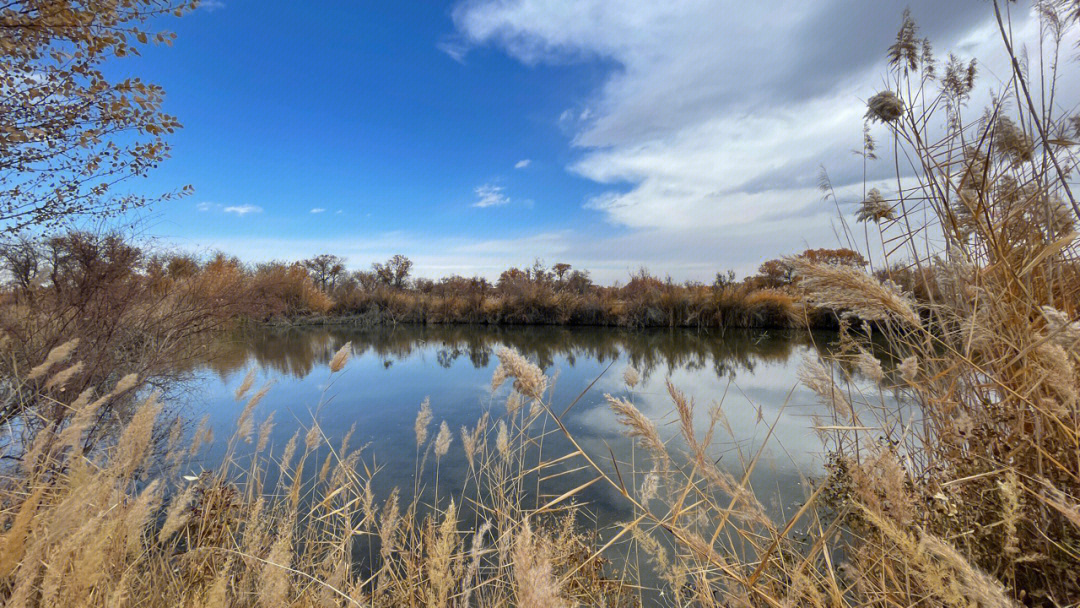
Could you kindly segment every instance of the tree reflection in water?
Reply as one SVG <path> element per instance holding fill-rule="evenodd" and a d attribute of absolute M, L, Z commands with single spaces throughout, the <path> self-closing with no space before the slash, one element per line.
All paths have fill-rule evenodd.
<path fill-rule="evenodd" d="M 257 328 L 235 333 L 224 340 L 205 363 L 224 379 L 254 362 L 259 367 L 302 379 L 317 368 L 325 365 L 342 345 L 351 341 L 354 357 L 372 353 L 385 362 L 407 359 L 420 349 L 436 348 L 437 363 L 446 369 L 464 356 L 476 369 L 492 366 L 496 348 L 504 345 L 517 350 L 547 370 L 560 358 L 572 367 L 579 357 L 605 363 L 624 357 L 647 379 L 655 372 L 668 373 L 676 369 L 699 370 L 712 369 L 718 377 L 730 377 L 737 371 L 752 372 L 759 363 L 787 361 L 796 349 L 815 346 L 826 347 L 835 335 L 828 332 L 815 333 L 793 330 L 728 330 L 724 332 L 677 329 L 637 331 L 611 328 L 536 326 L 520 327 L 468 326 L 400 326 L 360 330 L 346 327 L 309 327 Z"/>

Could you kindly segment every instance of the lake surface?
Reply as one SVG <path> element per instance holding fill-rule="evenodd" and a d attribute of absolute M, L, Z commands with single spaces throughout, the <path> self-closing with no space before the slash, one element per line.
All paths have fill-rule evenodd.
<path fill-rule="evenodd" d="M 612 454 L 623 463 L 631 458 L 630 446 L 603 395 L 627 396 L 657 424 L 664 438 L 677 436 L 676 417 L 664 382 L 668 379 L 697 403 L 696 416 L 704 432 L 710 406 L 720 402 L 731 432 L 718 428 L 711 450 L 722 466 L 741 476 L 740 454 L 747 461 L 764 442 L 763 457 L 751 477 L 756 492 L 780 515 L 803 497 L 805 477 L 821 473 L 823 445 L 812 429 L 814 417 L 825 413 L 814 394 L 799 385 L 796 374 L 800 361 L 836 339 L 836 334 L 772 331 L 703 332 L 687 330 L 632 331 L 603 328 L 434 326 L 404 326 L 363 330 L 344 328 L 258 328 L 230 338 L 222 350 L 197 371 L 193 390 L 188 394 L 195 419 L 208 413 L 217 442 L 200 464 L 210 469 L 221 456 L 243 406 L 232 395 L 250 369 L 257 373 L 253 391 L 268 382 L 273 385 L 255 411 L 256 425 L 274 411 L 276 424 L 270 442 L 279 451 L 298 429 L 310 427 L 315 416 L 331 441 L 336 443 L 355 424 L 354 445 L 369 444 L 369 453 L 381 469 L 373 484 L 382 498 L 395 486 L 412 489 L 415 463 L 414 421 L 421 402 L 429 397 L 434 414 L 432 436 L 443 419 L 455 433 L 450 457 L 443 459 L 439 481 L 449 490 L 466 472 L 459 431 L 463 425 L 472 428 L 486 410 L 493 418 L 503 414 L 508 385 L 493 394 L 491 380 L 500 346 L 515 348 L 553 377 L 552 406 L 559 413 L 580 396 L 564 421 L 579 443 L 598 461 L 609 463 Z M 617 521 L 629 511 L 614 489 L 597 483 L 577 498 L 588 503 L 602 524 Z M 327 365 L 336 351 L 349 341 L 353 355 L 343 371 L 332 375 Z M 589 471 L 559 478 L 549 492 L 578 485 Z M 642 380 L 632 392 L 622 378 L 628 365 L 638 370 Z M 554 457 L 567 445 L 554 436 L 544 451 Z"/>

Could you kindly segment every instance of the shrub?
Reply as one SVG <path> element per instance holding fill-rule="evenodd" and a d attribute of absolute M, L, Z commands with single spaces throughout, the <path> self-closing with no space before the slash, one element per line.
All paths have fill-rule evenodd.
<path fill-rule="evenodd" d="M 134 373 L 144 381 L 159 383 L 169 380 L 202 355 L 209 336 L 239 315 L 244 299 L 240 290 L 240 275 L 226 273 L 211 263 L 205 271 L 191 276 L 161 274 L 160 265 L 121 235 L 74 232 L 31 245 L 38 258 L 41 280 L 24 287 L 20 299 L 0 307 L 0 331 L 4 337 L 3 376 L 13 378 L 62 344 L 75 343 L 73 357 L 82 364 L 65 379 L 63 389 L 78 394 L 87 389 L 105 395 L 121 377 Z M 0 422 L 6 422 L 38 405 L 48 405 L 47 391 L 33 382 L 18 391 L 8 390 L 0 407 Z M 64 410 L 49 406 L 37 413 L 45 418 L 32 423 L 48 423 L 53 417 L 66 415 Z"/>

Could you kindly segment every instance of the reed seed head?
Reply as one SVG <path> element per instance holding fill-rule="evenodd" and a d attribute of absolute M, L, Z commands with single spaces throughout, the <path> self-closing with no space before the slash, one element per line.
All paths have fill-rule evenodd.
<path fill-rule="evenodd" d="M 255 370 L 252 369 L 248 371 L 239 387 L 235 390 L 235 397 L 237 401 L 241 401 L 253 385 L 255 378 Z"/>
<path fill-rule="evenodd" d="M 802 280 L 803 286 L 818 305 L 857 316 L 862 321 L 878 321 L 899 320 L 912 327 L 919 327 L 919 318 L 910 297 L 902 293 L 894 283 L 882 281 L 862 269 L 850 266 L 816 263 L 800 258 L 788 258 Z"/>
<path fill-rule="evenodd" d="M 517 598 L 517 605 L 521 608 L 562 608 L 568 605 L 560 596 L 558 585 L 554 575 L 550 557 L 550 551 L 540 539 L 536 538 L 527 519 L 522 524 L 522 529 L 515 540 L 513 553 L 515 590 Z"/>
<path fill-rule="evenodd" d="M 873 122 L 891 123 L 897 121 L 903 114 L 905 109 L 903 103 L 896 94 L 891 91 L 887 90 L 878 93 L 871 97 L 867 103 L 867 111 L 864 117 Z"/>
<path fill-rule="evenodd" d="M 626 436 L 633 438 L 639 438 L 642 443 L 649 451 L 656 461 L 666 461 L 668 457 L 666 448 L 657 431 L 655 424 L 644 415 L 630 402 L 624 399 L 605 394 L 605 399 L 618 418 L 619 422 L 624 426 Z"/>
<path fill-rule="evenodd" d="M 335 373 L 341 371 L 347 362 L 351 351 L 351 341 L 344 344 L 336 353 L 332 359 L 329 366 L 331 373 Z"/>
<path fill-rule="evenodd" d="M 417 446 L 419 446 L 426 442 L 428 434 L 428 428 L 433 416 L 430 404 L 430 399 L 426 397 L 422 403 L 414 423 L 414 429 Z"/>
<path fill-rule="evenodd" d="M 50 350 L 44 361 L 29 372 L 26 377 L 27 380 L 34 380 L 44 375 L 53 366 L 66 360 L 76 348 L 79 342 L 78 338 L 66 342 Z"/>
<path fill-rule="evenodd" d="M 509 442 L 507 425 L 504 420 L 500 420 L 497 427 L 496 444 L 497 450 L 504 459 L 508 458 L 509 454 Z"/>
<path fill-rule="evenodd" d="M 440 458 L 448 452 L 452 439 L 452 434 L 446 421 L 442 421 L 435 442 L 435 454 L 437 458 Z"/>
<path fill-rule="evenodd" d="M 508 379 L 514 379 L 514 387 L 518 392 L 527 397 L 538 400 L 542 399 L 547 387 L 547 378 L 539 367 L 529 361 L 517 351 L 506 347 L 501 347 L 497 354 L 501 362 L 493 374 L 492 383 L 492 390 L 496 390 Z"/>
<path fill-rule="evenodd" d="M 895 218 L 895 213 L 892 207 L 887 200 L 886 201 L 877 188 L 871 188 L 867 193 L 866 199 L 862 202 L 856 216 L 857 221 L 879 223 L 883 220 L 891 220 Z"/>

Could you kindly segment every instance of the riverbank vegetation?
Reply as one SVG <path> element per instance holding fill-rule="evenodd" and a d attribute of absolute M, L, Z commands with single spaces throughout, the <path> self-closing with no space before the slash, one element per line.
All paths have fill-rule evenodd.
<path fill-rule="evenodd" d="M 133 373 L 160 387 L 171 381 L 175 371 L 207 359 L 207 350 L 220 343 L 216 338 L 252 325 L 342 325 L 368 327 L 453 324 L 598 326 L 628 328 L 685 327 L 723 331 L 734 328 L 836 328 L 839 312 L 812 304 L 799 285 L 790 259 L 763 263 L 761 273 L 737 282 L 727 273 L 710 285 L 661 280 L 642 268 L 624 285 L 594 285 L 585 273 L 560 263 L 549 269 L 538 263 L 528 269 L 508 269 L 494 285 L 483 278 L 448 277 L 438 281 L 410 277 L 411 262 L 402 255 L 372 266 L 372 271 L 345 272 L 340 258 L 325 255 L 299 262 L 246 263 L 221 253 L 204 258 L 141 247 L 119 233 L 74 231 L 44 238 L 19 237 L 0 244 L 0 264 L 8 280 L 0 294 L 0 331 L 8 338 L 0 368 L 10 375 L 29 368 L 59 345 L 75 340 L 75 355 L 82 363 L 68 389 L 106 391 L 123 375 Z M 797 259 L 837 259 L 856 268 L 866 264 L 862 257 L 849 250 L 809 250 Z M 31 407 L 38 395 L 31 392 L 10 400 L 0 412 L 1 422 Z"/>
<path fill-rule="evenodd" d="M 30 368 L 54 348 L 74 340 L 75 356 L 82 364 L 69 384 L 69 391 L 91 388 L 104 393 L 124 375 L 132 373 L 160 387 L 172 380 L 175 371 L 207 359 L 207 352 L 224 333 L 255 324 L 381 326 L 405 324 L 438 325 L 449 324 L 602 326 L 638 329 L 650 327 L 689 327 L 699 329 L 836 327 L 837 312 L 811 304 L 799 286 L 788 260 L 763 264 L 763 273 L 738 282 L 725 275 L 710 285 L 661 280 L 641 269 L 624 285 L 593 285 L 586 273 L 561 265 L 507 270 L 494 285 L 481 278 L 448 277 L 439 281 L 409 278 L 410 260 L 400 255 L 367 271 L 344 273 L 337 258 L 326 256 L 294 263 L 275 262 L 250 265 L 220 253 L 201 261 L 192 255 L 155 252 L 115 233 L 71 232 L 42 239 L 23 237 L 0 244 L 0 259 L 9 281 L 0 296 L 0 330 L 6 338 L 5 354 L 0 366 L 9 376 Z M 0 421 L 8 420 L 34 405 L 39 395 L 24 391 L 0 408 Z M 831 252 L 817 250 L 805 253 L 801 260 Z"/>
<path fill-rule="evenodd" d="M 679 282 L 658 277 L 643 268 L 631 274 L 626 282 L 600 286 L 592 282 L 588 273 L 561 262 L 548 267 L 538 260 L 530 269 L 509 268 L 493 283 L 482 277 L 449 276 L 437 280 L 410 277 L 412 262 L 401 254 L 368 270 L 347 272 L 342 258 L 326 254 L 302 261 L 247 264 L 221 253 L 202 260 L 190 254 L 156 253 L 150 248 L 140 248 L 116 234 L 74 232 L 59 237 L 13 240 L 0 247 L 0 260 L 9 278 L 4 300 L 5 304 L 55 303 L 61 295 L 59 281 L 96 282 L 100 274 L 129 289 L 148 289 L 159 295 L 181 292 L 230 309 L 235 318 L 258 322 L 312 324 L 337 322 L 367 325 L 406 323 L 437 324 L 587 325 L 629 327 L 762 328 L 836 326 L 836 314 L 808 304 L 788 258 L 764 262 L 759 272 L 737 282 L 732 272 L 718 273 L 713 283 Z M 845 249 L 813 249 L 796 256 L 800 259 L 825 260 L 861 268 L 868 263 L 858 253 Z"/>
<path fill-rule="evenodd" d="M 79 342 L 64 341 L 6 371 L 5 395 L 34 395 L 34 406 L 19 412 L 36 423 L 11 449 L 0 483 L 0 595 L 5 605 L 278 606 L 633 606 L 646 600 L 646 568 L 662 592 L 648 598 L 664 606 L 1077 606 L 1080 602 L 1080 283 L 1075 186 L 1080 121 L 1053 101 L 1059 59 L 1075 52 L 1063 42 L 1080 17 L 1076 2 L 1040 3 L 1043 61 L 1023 61 L 1014 44 L 1005 3 L 988 3 L 1012 69 L 984 109 L 970 110 L 976 64 L 950 56 L 942 62 L 906 15 L 892 47 L 883 89 L 868 101 L 864 159 L 873 160 L 877 130 L 895 150 L 897 173 L 892 194 L 870 184 L 856 219 L 904 264 L 874 274 L 861 265 L 801 257 L 786 259 L 776 274 L 790 285 L 675 286 L 642 273 L 624 286 L 575 291 L 572 269 L 507 271 L 496 285 L 454 289 L 471 296 L 436 300 L 439 284 L 409 283 L 405 258 L 377 266 L 355 289 L 308 266 L 281 265 L 250 269 L 225 258 L 185 266 L 175 258 L 131 272 L 133 310 L 152 299 L 155 280 L 222 304 L 222 317 L 341 311 L 431 323 L 496 304 L 491 319 L 560 319 L 560 297 L 599 303 L 599 314 L 631 325 L 693 323 L 702 317 L 691 303 L 729 293 L 799 307 L 814 307 L 840 314 L 838 348 L 804 362 L 801 379 L 829 407 L 830 417 L 815 423 L 829 460 L 823 476 L 809 481 L 802 504 L 777 516 L 750 481 L 761 452 L 717 458 L 718 445 L 730 447 L 722 401 L 706 406 L 668 385 L 674 424 L 661 426 L 641 413 L 634 400 L 639 370 L 623 369 L 624 389 L 602 398 L 637 447 L 636 458 L 621 460 L 578 444 L 562 418 L 577 403 L 554 403 L 545 371 L 514 349 L 501 350 L 491 386 L 501 400 L 470 427 L 452 430 L 422 403 L 415 423 L 416 476 L 385 497 L 372 494 L 370 482 L 379 467 L 365 449 L 328 441 L 316 421 L 279 449 L 266 443 L 274 421 L 254 419 L 252 412 L 269 387 L 240 386 L 237 429 L 220 468 L 192 475 L 189 461 L 211 437 L 162 418 L 156 396 L 134 398 L 135 378 L 71 385 L 88 364 Z M 573 502 L 583 487 L 606 485 L 626 504 L 631 517 L 610 531 L 587 532 L 588 507 Z M 13 296 L 8 306 L 30 320 L 40 294 L 59 289 L 52 279 Z M 464 488 L 440 487 L 438 471 L 454 458 L 470 471 Z M 349 344 L 327 362 L 331 376 L 348 367 Z M 884 366 L 870 340 L 884 340 L 897 366 Z M 110 359 L 91 366 L 119 376 L 127 361 Z M 585 477 L 579 485 L 547 491 L 569 472 Z M 115 431 L 91 441 L 87 434 L 104 423 Z M 51 335 L 62 336 L 67 317 L 60 314 Z M 108 407 L 128 395 L 130 408 Z"/>

